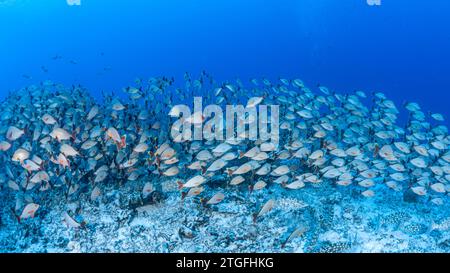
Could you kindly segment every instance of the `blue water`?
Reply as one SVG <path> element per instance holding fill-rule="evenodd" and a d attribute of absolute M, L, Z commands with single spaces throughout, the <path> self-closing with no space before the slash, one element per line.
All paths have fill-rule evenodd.
<path fill-rule="evenodd" d="M 100 94 L 101 90 L 114 91 L 131 84 L 135 78 L 163 75 L 181 78 L 184 72 L 199 73 L 205 69 L 218 80 L 259 78 L 300 77 L 310 86 L 320 83 L 340 92 L 350 92 L 356 89 L 383 92 L 399 104 L 408 101 L 418 101 L 425 111 L 439 112 L 450 118 L 448 73 L 450 60 L 450 1 L 442 0 L 382 0 L 382 6 L 368 6 L 365 0 L 299 0 L 293 1 L 261 0 L 150 0 L 81 0 L 81 6 L 68 6 L 65 0 L 2 0 L 0 4 L 0 93 L 3 98 L 8 91 L 47 79 L 68 84 L 79 83 L 91 89 L 94 94 Z M 62 56 L 57 60 L 51 60 L 55 56 Z"/>

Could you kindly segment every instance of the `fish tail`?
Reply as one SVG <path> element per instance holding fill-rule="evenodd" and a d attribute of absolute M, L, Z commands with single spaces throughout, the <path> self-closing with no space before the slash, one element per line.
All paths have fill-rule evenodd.
<path fill-rule="evenodd" d="M 121 137 L 121 143 L 120 143 L 122 148 L 125 147 L 126 147 L 126 135 L 125 135 Z"/>
<path fill-rule="evenodd" d="M 256 223 L 257 221 L 258 215 L 255 213 L 252 215 L 253 223 Z"/>
<path fill-rule="evenodd" d="M 177 182 L 178 188 L 180 191 L 183 187 L 184 186 L 182 182 L 178 181 Z"/>
<path fill-rule="evenodd" d="M 42 161 L 40 165 L 40 168 L 39 168 L 41 171 L 45 169 L 45 167 L 46 161 Z"/>
<path fill-rule="evenodd" d="M 430 228 L 430 232 L 431 231 L 438 229 L 438 224 L 436 222 L 432 221 Z"/>
<path fill-rule="evenodd" d="M 181 200 L 184 200 L 186 198 L 187 194 L 187 192 L 181 192 Z"/>
<path fill-rule="evenodd" d="M 13 208 L 11 208 L 11 210 L 15 218 L 17 219 L 18 223 L 21 223 L 21 219 L 20 216 L 18 216 L 15 212 Z"/>

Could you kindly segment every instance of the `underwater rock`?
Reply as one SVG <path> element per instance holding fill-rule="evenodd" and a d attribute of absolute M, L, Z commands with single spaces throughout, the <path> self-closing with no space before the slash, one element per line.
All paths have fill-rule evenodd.
<path fill-rule="evenodd" d="M 335 243 L 327 242 L 320 246 L 317 252 L 320 253 L 342 253 L 350 250 L 352 245 L 350 243 L 346 242 L 339 242 Z"/>
<path fill-rule="evenodd" d="M 151 205 L 155 204 L 160 203 L 164 200 L 164 195 L 162 192 L 158 191 L 154 191 L 150 193 L 150 194 L 143 198 L 142 203 L 144 205 Z"/>
<path fill-rule="evenodd" d="M 418 202 L 419 198 L 419 196 L 415 194 L 413 193 L 415 192 L 409 191 L 405 191 L 403 194 L 403 201 L 411 203 L 415 203 Z"/>
<path fill-rule="evenodd" d="M 402 211 L 400 211 L 398 212 L 392 213 L 381 218 L 380 223 L 382 227 L 392 227 L 395 229 L 396 229 L 402 224 L 410 219 L 411 217 L 410 215 Z"/>
<path fill-rule="evenodd" d="M 180 237 L 182 238 L 193 239 L 195 236 L 195 232 L 190 228 L 186 226 L 181 226 L 183 227 L 180 227 L 178 232 Z"/>
<path fill-rule="evenodd" d="M 341 242 L 344 240 L 339 233 L 333 230 L 330 230 L 320 235 L 319 238 L 320 241 L 326 241 L 330 243 L 336 243 Z"/>
<path fill-rule="evenodd" d="M 400 229 L 404 232 L 408 234 L 415 235 L 419 235 L 424 233 L 427 232 L 428 228 L 426 225 L 419 223 L 408 223 L 410 224 L 406 224 Z"/>

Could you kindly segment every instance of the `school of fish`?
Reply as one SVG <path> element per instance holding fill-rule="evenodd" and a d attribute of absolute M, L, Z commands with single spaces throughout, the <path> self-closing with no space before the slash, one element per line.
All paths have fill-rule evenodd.
<path fill-rule="evenodd" d="M 162 191 L 161 182 L 171 180 L 178 186 L 181 201 L 198 195 L 203 206 L 214 206 L 227 199 L 224 189 L 233 189 L 245 195 L 271 187 L 281 187 L 288 191 L 298 191 L 313 184 L 327 183 L 336 187 L 351 187 L 363 198 L 373 198 L 380 187 L 395 191 L 413 194 L 434 205 L 447 204 L 450 190 L 450 139 L 444 117 L 437 113 L 425 113 L 417 102 L 404 103 L 408 117 L 405 126 L 398 123 L 400 112 L 395 104 L 382 93 L 365 94 L 362 90 L 342 95 L 322 86 L 310 90 L 300 79 L 252 80 L 246 84 L 239 80 L 219 83 L 204 71 L 196 80 L 186 73 L 183 86 L 176 86 L 173 79 L 162 77 L 136 80 L 133 86 L 125 88 L 121 94 L 103 93 L 102 101 L 98 102 L 81 86 L 66 87 L 48 81 L 12 92 L 1 103 L 0 140 L 1 190 L 15 197 L 16 203 L 12 210 L 19 221 L 34 217 L 48 202 L 46 193 L 51 191 L 67 199 L 80 199 L 94 202 L 105 193 L 106 185 L 122 185 L 130 181 L 141 183 L 141 195 L 143 199 L 155 192 Z M 229 105 L 242 104 L 252 108 L 262 104 L 280 106 L 280 121 L 279 144 L 249 139 L 227 139 L 223 141 L 174 141 L 169 134 L 173 120 L 169 115 L 174 106 L 181 103 L 192 103 L 193 96 L 202 96 L 205 104 Z M 252 215 L 255 221 L 272 209 L 278 200 L 269 199 Z M 193 124 L 207 122 L 200 112 L 185 118 Z M 83 224 L 65 212 L 65 222 L 70 226 L 78 228 Z"/>

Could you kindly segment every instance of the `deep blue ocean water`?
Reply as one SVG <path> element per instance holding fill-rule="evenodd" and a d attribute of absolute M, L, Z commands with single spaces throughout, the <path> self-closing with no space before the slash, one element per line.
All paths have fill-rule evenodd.
<path fill-rule="evenodd" d="M 285 1 L 231 0 L 194 0 L 190 1 L 172 0 L 132 0 L 128 1 L 108 0 L 81 0 L 81 6 L 69 6 L 65 0 L 2 0 L 0 4 L 0 93 L 3 98 L 8 91 L 47 79 L 66 84 L 79 83 L 89 88 L 93 94 L 100 94 L 101 90 L 114 91 L 131 84 L 136 77 L 167 76 L 182 79 L 183 72 L 198 73 L 205 69 L 218 80 L 261 78 L 301 78 L 311 87 L 319 83 L 340 92 L 350 92 L 359 88 L 367 92 L 382 91 L 399 104 L 407 101 L 418 101 L 425 111 L 441 112 L 450 118 L 450 91 L 448 79 L 450 58 L 450 2 L 445 0 L 381 0 L 381 6 L 369 6 L 365 0 L 289 0 Z M 54 56 L 62 57 L 53 61 Z"/>

